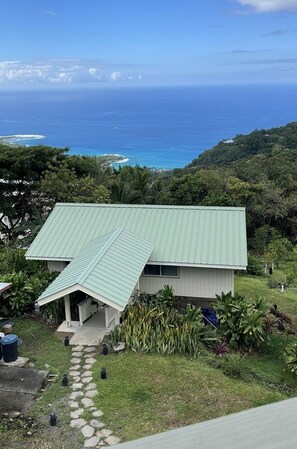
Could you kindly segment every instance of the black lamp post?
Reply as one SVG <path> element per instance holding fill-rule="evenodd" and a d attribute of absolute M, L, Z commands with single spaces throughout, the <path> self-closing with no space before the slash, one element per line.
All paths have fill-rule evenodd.
<path fill-rule="evenodd" d="M 68 386 L 68 378 L 67 374 L 64 374 L 62 378 L 62 386 L 68 387 L 66 386 Z"/>
<path fill-rule="evenodd" d="M 65 336 L 64 341 L 64 346 L 69 346 L 69 337 L 67 336 Z"/>
<path fill-rule="evenodd" d="M 103 355 L 108 355 L 108 347 L 106 343 L 105 344 L 104 342 L 102 351 Z"/>
<path fill-rule="evenodd" d="M 106 369 L 104 366 L 101 370 L 101 379 L 106 379 L 107 378 Z"/>

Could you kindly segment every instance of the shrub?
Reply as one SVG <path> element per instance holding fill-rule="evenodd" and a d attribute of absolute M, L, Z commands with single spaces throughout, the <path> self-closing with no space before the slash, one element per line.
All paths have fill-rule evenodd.
<path fill-rule="evenodd" d="M 247 273 L 253 275 L 258 276 L 262 276 L 264 275 L 264 271 L 263 262 L 257 257 L 250 255 L 249 254 L 248 259 Z"/>
<path fill-rule="evenodd" d="M 244 378 L 246 375 L 246 370 L 247 368 L 245 356 L 239 353 L 232 353 L 234 354 L 229 354 L 222 358 L 222 360 L 220 366 L 226 376 L 234 378 Z"/>
<path fill-rule="evenodd" d="M 296 342 L 293 344 L 289 345 L 286 349 L 284 354 L 285 360 L 285 368 L 288 372 L 289 371 L 294 374 L 297 374 L 297 342 Z"/>
<path fill-rule="evenodd" d="M 233 349 L 243 349 L 247 351 L 260 348 L 265 342 L 264 318 L 266 317 L 268 308 L 261 298 L 252 301 L 252 300 L 238 294 L 233 297 L 230 291 L 229 293 L 218 296 L 213 305 L 213 307 L 220 321 L 220 329 L 223 337 Z"/>
<path fill-rule="evenodd" d="M 146 304 L 133 304 L 127 308 L 122 325 L 116 326 L 114 330 L 110 332 L 109 338 L 113 345 L 120 341 L 125 342 L 127 348 L 146 353 L 151 352 L 157 352 L 163 354 L 171 354 L 175 353 L 184 354 L 189 354 L 195 356 L 199 353 L 201 343 L 213 341 L 217 339 L 216 331 L 210 329 L 202 323 L 202 319 L 201 310 L 189 305 L 187 307 L 185 313 L 181 313 L 174 309 Z"/>

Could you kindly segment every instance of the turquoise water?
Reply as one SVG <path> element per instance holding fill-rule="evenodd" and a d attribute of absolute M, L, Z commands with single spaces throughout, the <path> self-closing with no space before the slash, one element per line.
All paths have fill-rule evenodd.
<path fill-rule="evenodd" d="M 199 154 L 215 145 L 218 141 L 231 138 L 238 134 L 245 134 L 257 129 L 281 126 L 297 120 L 297 85 L 270 85 L 266 86 L 226 86 L 120 89 L 40 91 L 0 91 L 0 135 L 30 135 L 23 139 L 19 137 L 17 141 L 27 144 L 40 144 L 71 148 L 71 153 L 88 155 L 111 154 L 121 154 L 132 164 L 146 165 L 150 167 L 163 168 L 183 167 Z M 39 139 L 34 140 L 29 136 L 38 135 Z"/>

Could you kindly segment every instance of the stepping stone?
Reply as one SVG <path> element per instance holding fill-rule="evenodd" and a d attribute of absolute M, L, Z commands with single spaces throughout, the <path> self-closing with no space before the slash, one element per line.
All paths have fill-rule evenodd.
<path fill-rule="evenodd" d="M 101 429 L 100 431 L 96 432 L 96 435 L 101 438 L 105 438 L 109 437 L 112 433 L 112 431 L 108 429 Z"/>
<path fill-rule="evenodd" d="M 81 368 L 82 367 L 78 364 L 76 365 L 71 366 L 70 370 L 80 370 Z"/>
<path fill-rule="evenodd" d="M 81 383 L 75 383 L 71 385 L 71 388 L 74 390 L 78 390 L 82 388 L 83 386 L 83 384 Z"/>
<path fill-rule="evenodd" d="M 85 426 L 81 428 L 81 431 L 83 435 L 85 438 L 89 438 L 93 436 L 95 431 L 93 427 L 87 424 L 86 426 L 85 424 Z"/>
<path fill-rule="evenodd" d="M 86 407 L 90 407 L 94 405 L 94 403 L 92 399 L 88 398 L 83 398 L 81 401 L 82 404 Z"/>
<path fill-rule="evenodd" d="M 80 428 L 86 425 L 87 423 L 84 419 L 78 418 L 80 419 L 75 419 L 71 420 L 70 425 L 71 427 L 76 428 Z"/>
<path fill-rule="evenodd" d="M 98 428 L 96 429 L 101 429 L 105 427 L 105 424 L 95 419 L 93 419 L 90 421 L 90 425 L 93 427 Z"/>
<path fill-rule="evenodd" d="M 96 361 L 96 359 L 92 357 L 90 358 L 86 358 L 85 360 L 86 364 L 93 365 Z"/>
<path fill-rule="evenodd" d="M 71 364 L 73 365 L 78 364 L 82 361 L 80 360 L 82 359 L 78 358 L 75 357 L 71 359 Z"/>
<path fill-rule="evenodd" d="M 96 350 L 96 347 L 92 346 L 90 347 L 88 347 L 84 348 L 84 352 L 88 353 L 93 352 L 97 351 Z"/>
<path fill-rule="evenodd" d="M 85 393 L 85 397 L 91 398 L 95 398 L 93 397 L 97 396 L 98 393 L 97 390 L 90 390 Z"/>
<path fill-rule="evenodd" d="M 84 347 L 79 345 L 77 346 L 73 346 L 72 351 L 73 352 L 80 352 L 84 350 Z"/>
<path fill-rule="evenodd" d="M 94 383 L 89 383 L 85 388 L 86 391 L 94 389 L 96 389 L 96 384 Z"/>
<path fill-rule="evenodd" d="M 82 379 L 81 378 L 81 382 L 85 384 L 88 383 L 89 383 L 94 379 L 91 377 L 86 377 Z"/>
<path fill-rule="evenodd" d="M 96 418 L 103 416 L 103 412 L 100 410 L 96 410 L 92 412 L 92 415 Z"/>
<path fill-rule="evenodd" d="M 83 367 L 84 370 L 90 370 L 92 368 L 92 364 L 85 364 Z"/>
<path fill-rule="evenodd" d="M 75 391 L 71 393 L 70 398 L 71 399 L 73 400 L 84 396 L 84 393 L 81 391 Z"/>
<path fill-rule="evenodd" d="M 95 447 L 99 444 L 100 440 L 100 438 L 96 436 L 94 436 L 90 438 L 86 440 L 85 440 L 84 444 L 84 448 L 91 448 Z"/>
<path fill-rule="evenodd" d="M 119 440 L 121 439 L 117 437 L 110 435 L 112 436 L 107 437 L 105 440 L 105 441 L 109 446 L 119 444 L 121 440 Z"/>
<path fill-rule="evenodd" d="M 74 357 L 78 358 L 82 357 L 83 353 L 84 352 L 72 352 L 72 357 Z"/>
<path fill-rule="evenodd" d="M 88 353 L 84 354 L 84 356 L 85 358 L 90 357 L 94 357 L 98 354 L 94 353 Z"/>
<path fill-rule="evenodd" d="M 92 372 L 90 371 L 85 371 L 82 375 L 82 377 L 87 377 L 92 376 Z"/>
<path fill-rule="evenodd" d="M 80 375 L 80 371 L 72 370 L 74 371 L 70 370 L 69 373 L 70 376 L 73 377 L 79 377 Z"/>
<path fill-rule="evenodd" d="M 79 418 L 84 411 L 81 407 L 80 409 L 75 410 L 70 413 L 71 418 L 75 419 Z"/>
<path fill-rule="evenodd" d="M 79 383 L 81 380 L 80 376 L 76 376 L 78 377 L 73 377 L 72 381 L 75 383 Z"/>
<path fill-rule="evenodd" d="M 71 408 L 79 408 L 79 406 L 78 402 L 74 401 L 69 401 L 69 403 L 68 403 Z"/>

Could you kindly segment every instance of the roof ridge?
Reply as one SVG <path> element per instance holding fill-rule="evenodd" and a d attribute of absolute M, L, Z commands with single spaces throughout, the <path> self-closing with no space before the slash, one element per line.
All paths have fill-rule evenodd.
<path fill-rule="evenodd" d="M 84 282 L 87 276 L 97 263 L 105 254 L 110 247 L 118 237 L 123 231 L 125 227 L 117 227 L 113 232 L 106 242 L 96 255 L 91 261 L 79 277 L 77 283 L 79 283 Z"/>
<path fill-rule="evenodd" d="M 208 210 L 212 211 L 217 210 L 224 210 L 231 211 L 229 210 L 238 211 L 244 211 L 246 208 L 242 206 L 212 206 L 190 205 L 163 205 L 157 204 L 159 205 L 143 204 L 117 204 L 95 203 L 65 203 L 57 202 L 54 206 L 71 207 L 91 207 L 95 208 L 99 207 L 104 208 L 117 208 L 152 209 L 177 209 L 184 210 L 182 209 L 191 210 Z"/>

